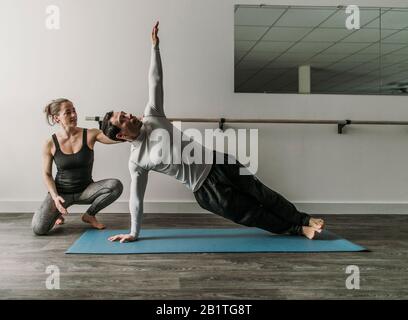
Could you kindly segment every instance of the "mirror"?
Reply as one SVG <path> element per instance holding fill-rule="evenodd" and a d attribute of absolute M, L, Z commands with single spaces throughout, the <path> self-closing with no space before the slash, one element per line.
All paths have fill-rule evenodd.
<path fill-rule="evenodd" d="M 235 65 L 234 81 L 235 92 L 258 93 L 378 94 L 391 95 L 408 95 L 408 8 L 380 8 L 349 6 L 327 7 L 284 6 L 262 5 L 235 5 L 234 21 Z"/>

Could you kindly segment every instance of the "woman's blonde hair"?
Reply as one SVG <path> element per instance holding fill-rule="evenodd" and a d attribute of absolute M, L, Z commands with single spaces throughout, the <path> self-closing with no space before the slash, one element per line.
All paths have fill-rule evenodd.
<path fill-rule="evenodd" d="M 61 105 L 66 102 L 70 102 L 73 103 L 71 101 L 65 98 L 59 98 L 54 100 L 53 100 L 44 108 L 44 112 L 46 115 L 46 120 L 48 124 L 52 126 L 55 125 L 54 117 L 52 116 L 58 115 L 59 111 L 60 113 Z"/>

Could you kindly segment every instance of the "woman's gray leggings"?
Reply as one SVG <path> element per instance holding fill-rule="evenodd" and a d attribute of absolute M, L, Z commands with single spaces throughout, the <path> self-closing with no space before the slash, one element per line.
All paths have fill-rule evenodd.
<path fill-rule="evenodd" d="M 86 213 L 95 216 L 98 212 L 112 203 L 120 196 L 123 190 L 123 184 L 117 179 L 105 179 L 90 184 L 82 193 L 64 194 L 58 194 L 66 201 L 62 204 L 66 208 L 75 204 L 92 204 L 87 210 Z M 40 208 L 35 212 L 32 221 L 33 232 L 37 235 L 45 235 L 52 229 L 57 219 L 61 214 L 57 209 L 50 193 L 48 193 Z"/>

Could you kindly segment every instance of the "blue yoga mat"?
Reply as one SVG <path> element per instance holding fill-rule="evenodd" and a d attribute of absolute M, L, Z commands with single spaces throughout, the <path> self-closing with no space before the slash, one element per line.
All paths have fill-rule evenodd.
<path fill-rule="evenodd" d="M 128 233 L 128 230 L 88 230 L 65 252 L 69 254 L 130 254 L 153 253 L 176 253 L 231 252 L 339 252 L 366 251 L 366 249 L 347 240 L 343 239 L 328 231 L 323 231 L 319 236 L 318 240 L 310 240 L 300 236 L 274 235 L 266 231 L 255 228 L 235 228 L 233 229 L 142 229 L 138 241 L 127 243 L 110 242 L 107 238 L 113 235 L 123 233 Z"/>

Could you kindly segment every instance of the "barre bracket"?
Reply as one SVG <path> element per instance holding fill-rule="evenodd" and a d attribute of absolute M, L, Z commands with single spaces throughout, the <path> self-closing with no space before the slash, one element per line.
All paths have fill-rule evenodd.
<path fill-rule="evenodd" d="M 338 134 L 342 134 L 343 132 L 343 130 L 346 126 L 351 124 L 351 120 L 341 120 L 343 121 L 339 121 L 337 125 L 338 125 Z"/>
<path fill-rule="evenodd" d="M 223 131 L 224 131 L 224 124 L 226 120 L 225 118 L 220 118 L 219 123 L 219 129 Z"/>

